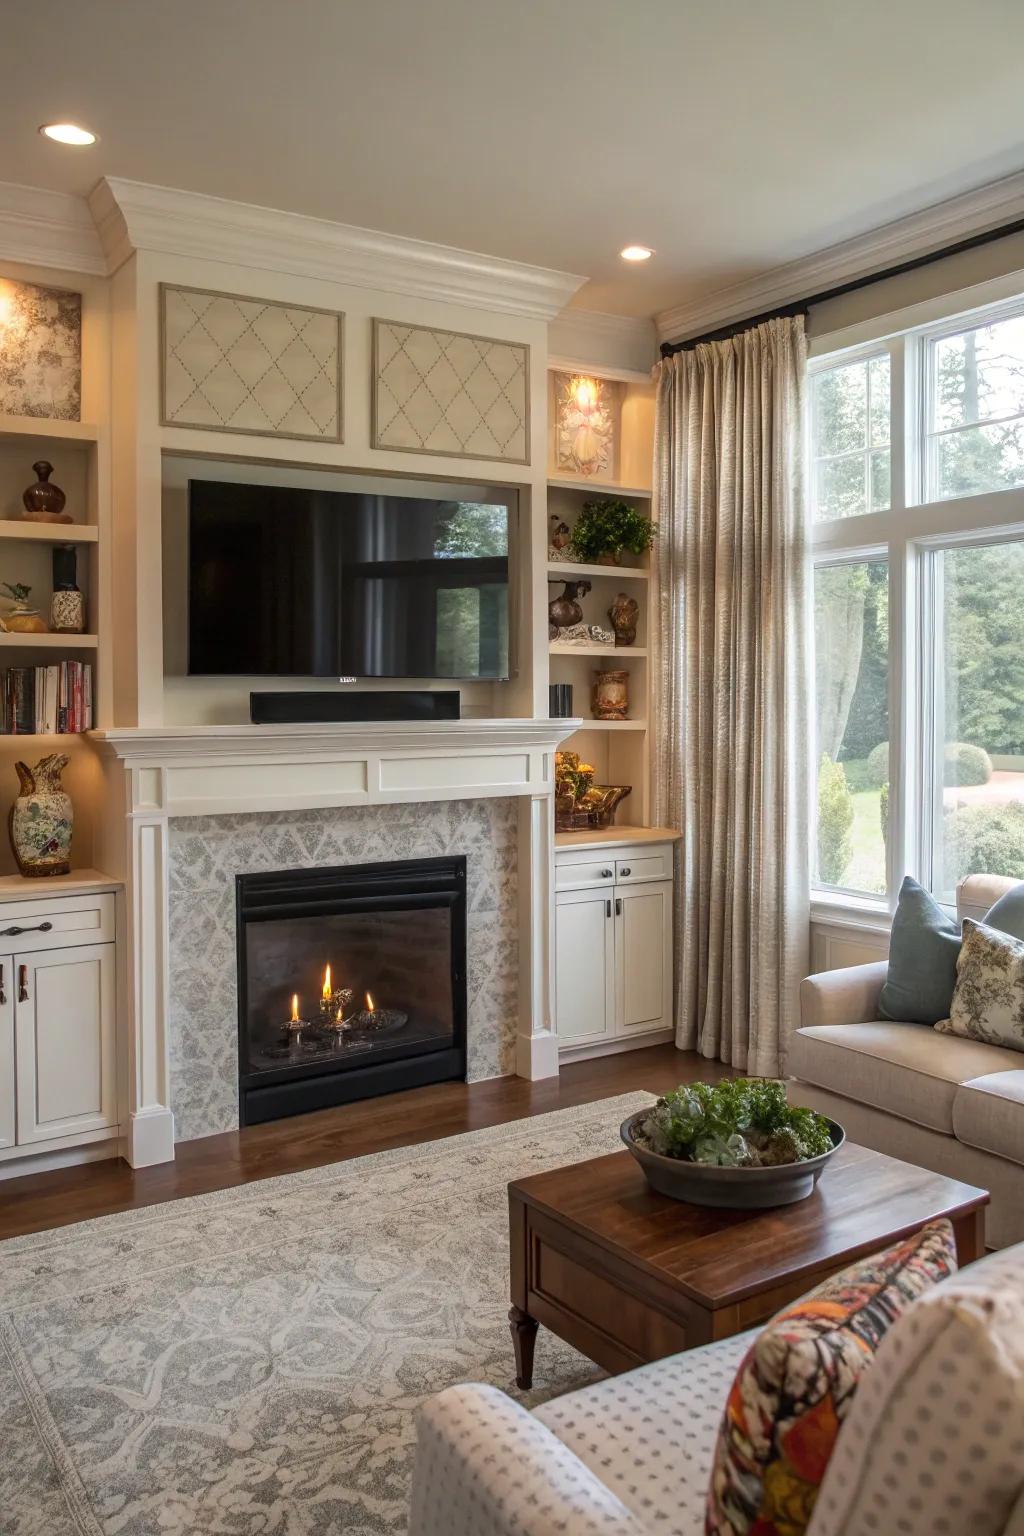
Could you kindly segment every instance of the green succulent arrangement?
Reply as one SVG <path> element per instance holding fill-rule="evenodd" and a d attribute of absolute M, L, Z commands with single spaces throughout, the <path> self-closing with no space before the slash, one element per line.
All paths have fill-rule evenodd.
<path fill-rule="evenodd" d="M 726 1167 L 767 1167 L 802 1161 L 829 1152 L 833 1144 L 828 1120 L 812 1110 L 787 1104 L 784 1084 L 772 1079 L 736 1078 L 713 1085 L 704 1083 L 683 1085 L 658 1100 L 644 1120 L 638 1122 L 634 1135 L 641 1145 L 660 1155 L 703 1164 Z"/>
<path fill-rule="evenodd" d="M 578 560 L 584 563 L 595 563 L 605 556 L 617 556 L 624 551 L 638 557 L 649 549 L 656 530 L 649 519 L 623 499 L 601 499 L 584 502 L 572 535 L 572 548 Z"/>

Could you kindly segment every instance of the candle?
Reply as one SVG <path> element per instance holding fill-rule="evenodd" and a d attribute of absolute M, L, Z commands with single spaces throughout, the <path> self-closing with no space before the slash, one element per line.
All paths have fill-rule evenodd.
<path fill-rule="evenodd" d="M 325 969 L 322 996 L 325 1001 L 330 1001 L 332 997 L 332 988 L 331 967 L 329 963 Z"/>
<path fill-rule="evenodd" d="M 299 998 L 298 994 L 293 994 L 292 1005 L 291 1019 L 293 1023 L 299 1023 Z"/>
<path fill-rule="evenodd" d="M 367 1012 L 372 1014 L 375 1010 L 374 1002 L 371 994 L 367 991 L 366 998 L 366 1004 Z"/>

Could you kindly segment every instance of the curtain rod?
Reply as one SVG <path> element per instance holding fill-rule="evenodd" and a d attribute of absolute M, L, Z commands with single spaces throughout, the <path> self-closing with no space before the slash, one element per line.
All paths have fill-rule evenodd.
<path fill-rule="evenodd" d="M 811 307 L 865 288 L 886 279 L 914 271 L 944 259 L 1024 231 L 1024 217 L 1001 226 L 979 233 L 930 252 L 814 294 L 808 297 L 732 323 L 683 341 L 661 343 L 661 357 L 668 357 L 707 342 L 726 340 L 773 318 L 806 315 Z"/>

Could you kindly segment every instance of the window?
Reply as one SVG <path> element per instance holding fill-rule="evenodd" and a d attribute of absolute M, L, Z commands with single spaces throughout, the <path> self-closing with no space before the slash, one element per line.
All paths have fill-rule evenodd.
<path fill-rule="evenodd" d="M 1024 486 L 1024 314 L 971 329 L 934 338 L 929 345 L 928 370 L 929 418 L 927 440 L 927 492 L 935 500 Z"/>
<path fill-rule="evenodd" d="M 887 353 L 832 367 L 812 375 L 811 420 L 813 507 L 816 520 L 828 521 L 886 509 L 890 506 L 890 360 Z"/>
<path fill-rule="evenodd" d="M 813 515 L 815 688 L 812 781 L 816 787 L 816 820 L 811 857 L 813 882 L 834 902 L 847 893 L 893 901 L 904 873 L 915 875 L 944 902 L 953 903 L 958 882 L 973 872 L 1024 878 L 1024 302 L 1023 298 L 869 341 L 848 351 L 812 358 L 808 394 L 809 481 Z"/>
<path fill-rule="evenodd" d="M 938 896 L 953 901 L 958 880 L 971 873 L 990 873 L 1024 879 L 1024 540 L 936 551 L 930 558 L 941 647 L 933 675 L 934 701 L 931 766 L 933 888 Z"/>
<path fill-rule="evenodd" d="M 817 566 L 814 589 L 816 759 L 817 763 L 816 877 L 819 884 L 871 894 L 886 893 L 886 843 L 888 795 L 888 569 L 883 561 L 856 561 Z"/>

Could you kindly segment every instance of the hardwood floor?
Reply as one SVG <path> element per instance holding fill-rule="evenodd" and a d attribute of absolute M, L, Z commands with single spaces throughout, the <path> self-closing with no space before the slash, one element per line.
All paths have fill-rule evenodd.
<path fill-rule="evenodd" d="M 729 1074 L 726 1068 L 666 1045 L 591 1060 L 563 1067 L 559 1078 L 532 1082 L 514 1076 L 476 1084 L 444 1083 L 179 1144 L 174 1162 L 136 1171 L 118 1159 L 0 1181 L 0 1239 L 319 1166 L 386 1149 L 431 1140 L 640 1089 L 661 1093 L 681 1082 L 703 1078 L 714 1081 Z"/>

